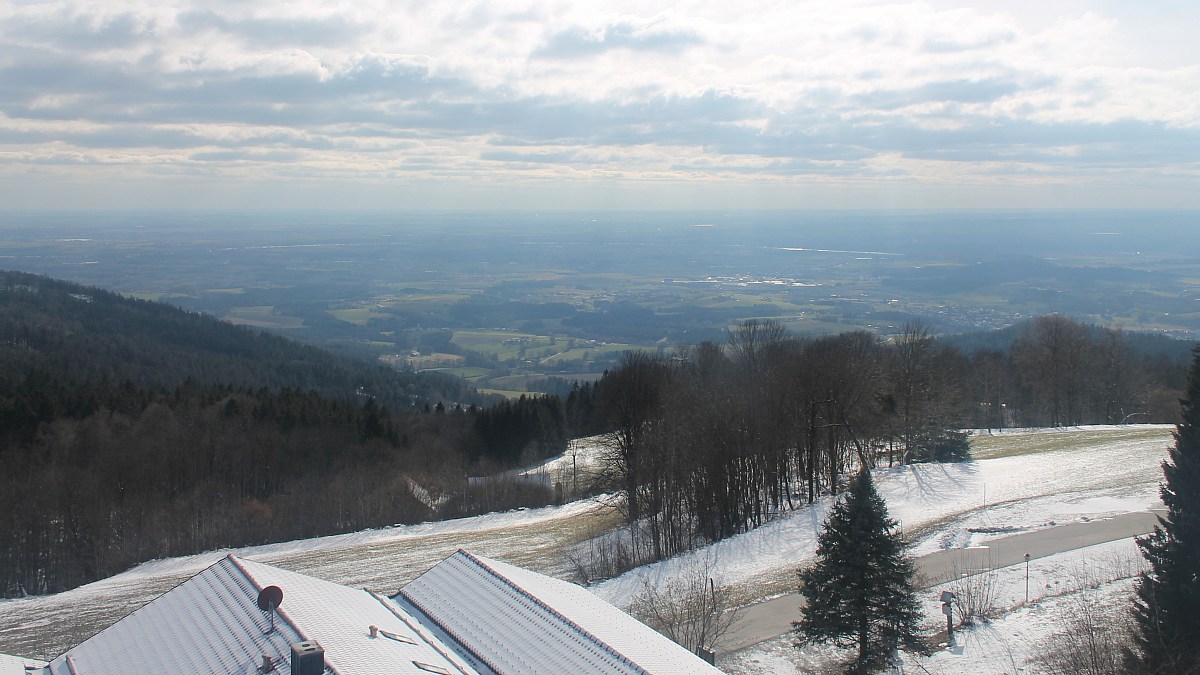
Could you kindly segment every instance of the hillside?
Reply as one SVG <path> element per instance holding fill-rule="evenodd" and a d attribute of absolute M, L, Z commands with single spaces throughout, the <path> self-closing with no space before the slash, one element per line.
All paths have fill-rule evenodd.
<path fill-rule="evenodd" d="M 58 592 L 120 572 L 141 561 L 220 547 L 243 545 L 462 515 L 468 461 L 483 443 L 474 432 L 474 416 L 450 402 L 483 400 L 458 379 L 444 376 L 415 376 L 336 356 L 315 348 L 157 303 L 126 298 L 101 290 L 16 272 L 0 272 L 0 467 L 0 596 Z"/>
<path fill-rule="evenodd" d="M 1121 335 L 1133 354 L 1142 359 L 1162 359 L 1179 371 L 1181 378 L 1191 360 L 1191 350 L 1195 342 L 1174 338 L 1164 334 L 1139 331 L 1121 331 Z M 1010 350 L 1017 341 L 1035 327 L 1035 320 L 1029 319 L 998 329 L 951 334 L 937 337 L 939 345 L 956 348 L 965 354 L 971 355 L 987 350 L 1002 352 Z M 1096 325 L 1088 325 L 1088 338 L 1098 340 L 1106 330 Z"/>
<path fill-rule="evenodd" d="M 392 409 L 414 408 L 440 401 L 477 402 L 483 400 L 458 378 L 435 374 L 408 374 L 331 353 L 272 334 L 230 324 L 205 315 L 185 311 L 167 304 L 127 298 L 107 291 L 20 272 L 0 271 L 0 372 L 9 383 L 33 371 L 72 381 L 121 383 L 128 380 L 137 387 L 170 391 L 188 379 L 199 386 L 224 385 L 235 387 L 314 390 L 324 396 L 350 401 L 363 393 Z"/>

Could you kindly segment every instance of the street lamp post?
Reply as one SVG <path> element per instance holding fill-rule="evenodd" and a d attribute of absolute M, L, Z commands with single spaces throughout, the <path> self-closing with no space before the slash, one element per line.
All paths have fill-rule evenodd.
<path fill-rule="evenodd" d="M 1031 557 L 1029 553 L 1026 553 L 1024 556 L 1026 566 L 1025 585 L 1025 603 L 1028 604 L 1029 600 L 1029 565 Z"/>

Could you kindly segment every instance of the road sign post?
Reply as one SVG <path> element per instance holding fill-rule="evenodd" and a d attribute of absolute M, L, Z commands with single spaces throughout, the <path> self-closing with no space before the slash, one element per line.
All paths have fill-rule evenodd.
<path fill-rule="evenodd" d="M 1025 604 L 1027 605 L 1029 602 L 1029 565 L 1031 557 L 1029 553 L 1025 553 L 1024 558 L 1026 567 L 1025 582 Z"/>

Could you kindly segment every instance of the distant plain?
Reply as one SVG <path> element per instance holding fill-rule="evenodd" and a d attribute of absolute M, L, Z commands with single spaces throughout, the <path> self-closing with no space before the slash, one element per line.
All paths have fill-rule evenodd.
<path fill-rule="evenodd" d="M 156 300 L 408 369 L 444 369 L 466 376 L 480 388 L 513 394 L 551 388 L 545 378 L 593 379 L 629 348 L 661 350 L 723 338 L 728 327 L 750 318 L 777 320 L 798 333 L 823 334 L 863 328 L 887 335 L 909 320 L 923 320 L 937 333 L 960 333 L 1004 327 L 1041 314 L 1059 313 L 1096 324 L 1195 339 L 1200 333 L 1200 213 L 1189 211 L 836 211 L 468 212 L 8 212 L 0 212 L 0 268 L 39 273 Z"/>

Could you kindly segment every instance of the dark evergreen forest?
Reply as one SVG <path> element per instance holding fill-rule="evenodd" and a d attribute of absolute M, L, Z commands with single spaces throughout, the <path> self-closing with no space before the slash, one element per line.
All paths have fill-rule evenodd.
<path fill-rule="evenodd" d="M 217 548 L 286 540 L 473 513 L 479 506 L 467 497 L 466 476 L 561 452 L 568 434 L 559 399 L 528 398 L 484 410 L 488 402 L 457 378 L 408 374 L 343 358 L 275 336 L 244 329 L 161 304 L 128 299 L 104 291 L 8 271 L 0 284 L 0 563 L 0 590 L 6 595 L 59 591 L 114 574 L 144 560 Z M 550 501 L 545 490 L 488 503 L 496 509 Z"/>

